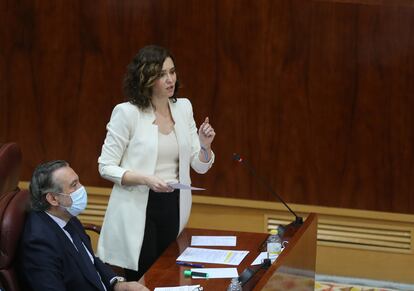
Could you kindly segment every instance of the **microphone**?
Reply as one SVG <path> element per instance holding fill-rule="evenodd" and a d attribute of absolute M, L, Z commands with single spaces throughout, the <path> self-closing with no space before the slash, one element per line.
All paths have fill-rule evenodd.
<path fill-rule="evenodd" d="M 256 174 L 256 172 L 252 166 L 249 163 L 242 159 L 240 155 L 236 153 L 233 153 L 233 159 L 243 165 L 249 170 L 250 174 L 254 177 L 271 193 L 288 209 L 290 213 L 294 215 L 295 219 L 296 220 L 287 226 L 290 226 L 297 227 L 303 224 L 303 218 L 297 215 L 288 205 L 271 187 L 269 183 Z M 284 230 L 283 228 L 283 232 L 284 234 Z"/>

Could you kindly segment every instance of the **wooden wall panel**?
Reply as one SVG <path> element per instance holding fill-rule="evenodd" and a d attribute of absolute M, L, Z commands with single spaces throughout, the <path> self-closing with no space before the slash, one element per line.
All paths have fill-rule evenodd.
<path fill-rule="evenodd" d="M 113 106 L 123 100 L 121 84 L 126 65 L 141 46 L 152 43 L 163 45 L 172 50 L 183 86 L 181 93 L 192 100 L 197 123 L 209 116 L 218 133 L 214 146 L 217 158 L 214 168 L 205 176 L 193 175 L 193 184 L 208 188 L 202 195 L 268 200 L 276 199 L 239 165 L 232 161 L 232 152 L 240 153 L 272 187 L 288 201 L 294 203 L 408 213 L 414 213 L 414 122 L 413 118 L 414 32 L 414 1 L 355 1 L 262 0 L 256 1 L 213 0 L 201 2 L 196 0 L 56 1 L 6 1 L 0 3 L 0 141 L 18 141 L 23 148 L 24 160 L 22 180 L 29 180 L 35 165 L 42 161 L 59 158 L 68 160 L 79 174 L 84 184 L 92 186 L 111 186 L 99 177 L 96 163 L 105 134 L 105 128 Z"/>

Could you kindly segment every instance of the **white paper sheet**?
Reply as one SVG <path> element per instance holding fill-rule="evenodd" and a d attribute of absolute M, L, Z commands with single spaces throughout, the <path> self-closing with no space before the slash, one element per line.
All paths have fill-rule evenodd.
<path fill-rule="evenodd" d="M 186 285 L 186 286 L 168 287 L 158 287 L 153 290 L 155 291 L 193 291 L 200 290 L 200 285 Z"/>
<path fill-rule="evenodd" d="M 252 263 L 251 265 L 258 265 L 262 263 L 263 263 L 263 259 L 267 258 L 267 252 L 261 252 L 257 257 Z M 274 256 L 270 256 L 271 261 L 274 262 L 277 258 L 280 255 L 272 255 Z M 283 252 L 283 247 L 282 250 Z"/>
<path fill-rule="evenodd" d="M 205 190 L 205 188 L 194 187 L 190 185 L 187 185 L 179 183 L 168 183 L 168 185 L 174 189 L 192 190 Z"/>
<path fill-rule="evenodd" d="M 191 245 L 194 246 L 236 246 L 236 236 L 192 236 Z"/>
<path fill-rule="evenodd" d="M 252 265 L 258 265 L 263 263 L 263 260 L 267 258 L 267 252 L 261 252 L 251 264 Z"/>
<path fill-rule="evenodd" d="M 192 278 L 203 279 L 222 278 L 233 278 L 238 277 L 238 273 L 237 268 L 195 268 L 190 270 L 193 272 L 200 272 L 207 273 L 209 277 L 205 278 L 205 277 L 192 276 Z"/>
<path fill-rule="evenodd" d="M 177 261 L 185 261 L 194 262 L 211 263 L 232 265 L 239 265 L 240 263 L 250 251 L 225 250 L 210 249 L 200 248 L 187 247 L 181 255 L 177 259 Z"/>

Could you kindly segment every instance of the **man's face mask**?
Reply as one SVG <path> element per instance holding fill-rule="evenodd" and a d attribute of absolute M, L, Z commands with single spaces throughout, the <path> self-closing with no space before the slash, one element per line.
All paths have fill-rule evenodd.
<path fill-rule="evenodd" d="M 71 198 L 72 202 L 71 206 L 67 207 L 63 207 L 73 216 L 77 216 L 85 210 L 87 203 L 87 194 L 86 190 L 84 186 L 81 186 L 80 188 L 73 192 L 69 194 L 59 193 L 55 193 L 61 195 L 68 196 Z"/>

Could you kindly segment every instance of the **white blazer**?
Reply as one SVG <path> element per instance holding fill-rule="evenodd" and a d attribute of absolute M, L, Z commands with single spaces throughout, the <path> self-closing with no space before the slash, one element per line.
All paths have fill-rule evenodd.
<path fill-rule="evenodd" d="M 143 185 L 131 186 L 125 186 L 121 185 L 122 176 L 127 170 L 136 171 L 143 174 L 154 175 L 158 149 L 158 126 L 154 124 L 155 115 L 152 109 L 142 110 L 128 102 L 117 105 L 114 109 L 107 127 L 107 134 L 102 149 L 101 155 L 98 160 L 100 174 L 104 178 L 114 182 L 98 243 L 97 254 L 101 260 L 110 264 L 133 270 L 138 270 L 138 262 L 143 240 L 149 188 Z M 199 160 L 200 143 L 190 101 L 184 98 L 179 98 L 176 103 L 168 103 L 175 123 L 174 127 L 179 147 L 179 181 L 184 184 L 191 185 L 190 166 L 198 173 L 206 173 L 214 161 L 214 152 L 208 164 Z M 192 199 L 190 190 L 180 190 L 180 224 L 179 233 L 184 229 L 190 215 Z"/>

